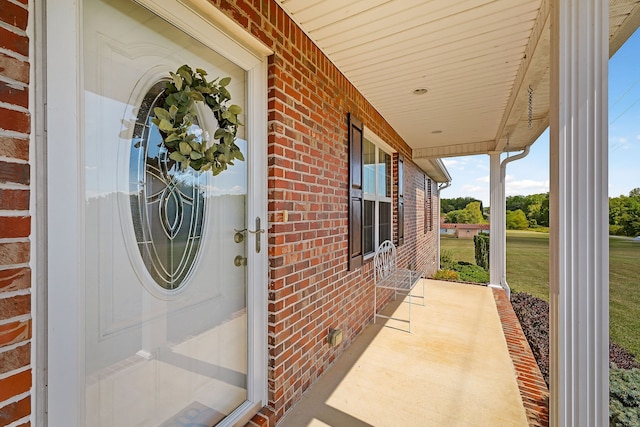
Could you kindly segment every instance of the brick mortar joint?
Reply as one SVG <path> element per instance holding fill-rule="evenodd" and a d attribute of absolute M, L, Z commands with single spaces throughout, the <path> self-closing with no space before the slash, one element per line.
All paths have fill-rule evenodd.
<path fill-rule="evenodd" d="M 28 4 L 23 4 L 15 0 L 7 0 L 11 3 L 15 5 L 20 7 L 25 10 L 28 11 Z"/>
<path fill-rule="evenodd" d="M 26 398 L 30 398 L 31 394 L 31 390 L 11 397 L 4 401 L 0 401 L 0 410 L 7 406 L 18 402 Z M 23 419 L 28 419 L 28 416 L 26 417 L 16 421 L 19 421 Z M 18 425 L 22 425 L 20 424 L 15 424 Z"/>
<path fill-rule="evenodd" d="M 27 262 L 22 264 L 8 264 L 0 265 L 0 272 L 10 270 L 30 270 L 30 266 Z"/>
<path fill-rule="evenodd" d="M 27 114 L 28 115 L 30 115 L 30 112 L 29 108 L 14 104 L 1 101 L 0 102 L 0 108 L 3 108 L 9 110 Z"/>
<path fill-rule="evenodd" d="M 21 184 L 7 181 L 3 182 L 0 181 L 0 190 L 26 191 L 28 192 L 32 190 L 31 186 L 27 184 Z"/>
<path fill-rule="evenodd" d="M 18 348 L 27 346 L 31 344 L 31 339 L 27 339 L 27 340 L 22 341 L 2 346 L 0 346 L 0 355 L 7 352 L 18 349 Z"/>
<path fill-rule="evenodd" d="M 3 48 L 0 48 L 0 55 L 3 55 L 20 61 L 24 63 L 30 64 L 30 59 L 28 56 L 24 56 L 21 54 L 17 52 Z"/>
<path fill-rule="evenodd" d="M 30 314 L 24 314 L 18 316 L 0 320 L 0 326 L 8 325 L 14 323 L 23 324 L 27 325 L 31 320 L 31 318 Z"/>
<path fill-rule="evenodd" d="M 0 209 L 0 217 L 5 218 L 30 218 L 31 216 L 30 211 L 28 210 L 22 209 L 8 210 Z"/>
<path fill-rule="evenodd" d="M 26 37 L 28 37 L 26 30 L 22 30 L 21 28 L 14 26 L 4 21 L 0 21 L 0 27 L 1 27 L 19 36 Z"/>
<path fill-rule="evenodd" d="M 27 296 L 31 295 L 30 287 L 25 289 L 23 289 L 12 291 L 4 292 L 0 291 L 0 300 L 8 299 L 13 298 L 17 296 Z"/>
<path fill-rule="evenodd" d="M 31 372 L 32 368 L 31 364 L 24 366 L 17 369 L 6 372 L 7 373 L 0 374 L 0 381 L 4 380 L 13 376 L 22 374 L 26 372 Z"/>
<path fill-rule="evenodd" d="M 14 138 L 17 139 L 24 140 L 25 142 L 29 142 L 31 137 L 29 133 L 21 132 L 12 130 L 8 130 L 0 127 L 0 137 Z"/>
<path fill-rule="evenodd" d="M 31 84 L 27 83 L 13 79 L 4 75 L 0 75 L 0 82 L 2 82 L 6 84 L 10 87 L 14 89 L 21 90 L 29 89 L 30 85 Z M 1 50 L 0 48 L 0 52 L 1 54 Z M 18 58 L 13 58 L 16 59 Z"/>

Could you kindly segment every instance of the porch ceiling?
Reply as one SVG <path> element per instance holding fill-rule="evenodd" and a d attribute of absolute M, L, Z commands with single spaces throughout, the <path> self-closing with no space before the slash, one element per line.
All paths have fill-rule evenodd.
<path fill-rule="evenodd" d="M 534 142 L 549 124 L 549 0 L 430 0 L 277 0 L 284 9 L 377 109 L 413 149 L 413 159 L 424 168 L 432 168 L 434 158 L 468 155 L 507 150 L 507 134 L 510 150 L 517 150 Z M 610 51 L 612 56 L 640 24 L 640 0 L 610 0 Z M 429 89 L 425 95 L 413 94 L 415 89 Z M 532 110 L 528 109 L 531 90 Z"/>

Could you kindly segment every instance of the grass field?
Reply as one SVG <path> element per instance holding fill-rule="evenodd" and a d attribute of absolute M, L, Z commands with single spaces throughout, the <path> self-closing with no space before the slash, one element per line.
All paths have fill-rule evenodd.
<path fill-rule="evenodd" d="M 627 238 L 610 237 L 610 335 L 612 340 L 632 352 L 640 359 L 640 244 Z M 513 291 L 526 292 L 548 301 L 549 272 L 549 234 L 524 231 L 507 231 L 507 280 Z M 456 260 L 474 262 L 473 239 L 458 239 L 447 236 L 441 236 L 441 248 L 452 252 Z"/>

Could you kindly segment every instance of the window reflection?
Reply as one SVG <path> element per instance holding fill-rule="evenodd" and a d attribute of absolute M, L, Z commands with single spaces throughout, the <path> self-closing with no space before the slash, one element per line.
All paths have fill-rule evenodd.
<path fill-rule="evenodd" d="M 363 164 L 364 162 L 363 177 L 364 181 L 363 185 L 363 189 L 365 193 L 371 194 L 375 194 L 376 178 L 376 153 L 377 147 L 371 142 L 365 139 L 364 141 L 364 145 Z"/>
<path fill-rule="evenodd" d="M 391 156 L 385 152 L 379 149 L 378 172 L 377 176 L 378 178 L 378 194 L 384 197 L 391 197 Z"/>

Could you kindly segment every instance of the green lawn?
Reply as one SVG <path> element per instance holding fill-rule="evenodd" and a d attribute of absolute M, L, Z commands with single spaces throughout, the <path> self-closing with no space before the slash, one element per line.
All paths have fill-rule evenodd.
<path fill-rule="evenodd" d="M 473 239 L 459 239 L 454 236 L 441 235 L 441 252 L 450 251 L 453 255 L 455 261 L 463 261 L 470 262 L 475 264 L 475 254 Z"/>
<path fill-rule="evenodd" d="M 542 233 L 523 231 L 507 230 L 507 280 L 512 290 L 520 292 L 526 292 L 548 301 L 549 297 L 549 235 L 546 233 Z"/>
<path fill-rule="evenodd" d="M 626 348 L 640 358 L 640 244 L 627 238 L 610 237 L 610 334 L 613 341 Z M 525 231 L 507 231 L 507 280 L 513 291 L 526 292 L 549 301 L 548 285 L 549 253 L 548 249 L 549 235 L 545 233 L 540 233 Z M 441 236 L 441 249 L 452 251 L 456 260 L 474 262 L 473 240 L 458 239 L 447 236 Z"/>

